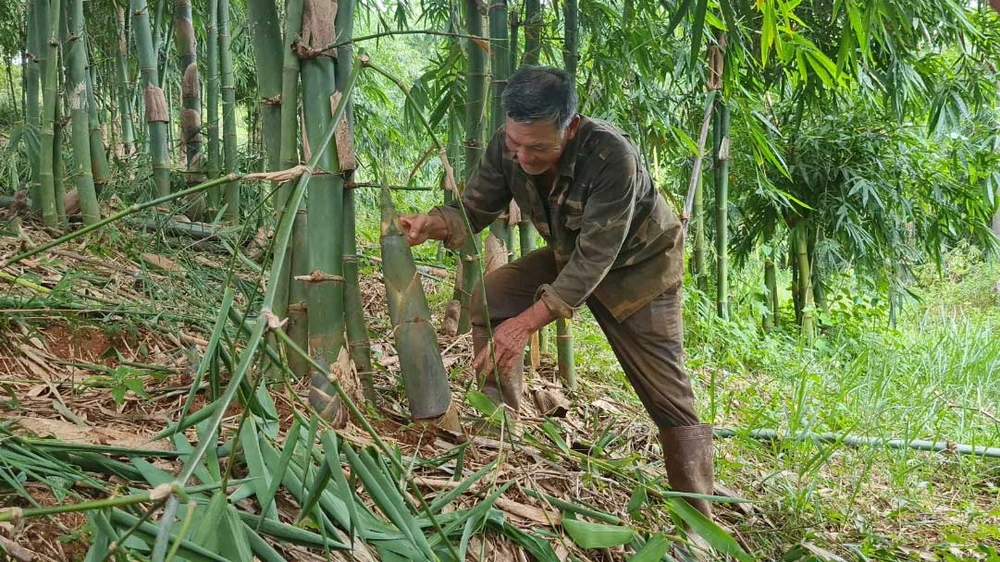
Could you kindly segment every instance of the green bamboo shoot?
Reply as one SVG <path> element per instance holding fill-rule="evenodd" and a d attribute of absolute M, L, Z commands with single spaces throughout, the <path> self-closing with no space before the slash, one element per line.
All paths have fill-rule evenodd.
<path fill-rule="evenodd" d="M 383 187 L 382 193 L 381 252 L 384 280 L 390 317 L 404 385 L 412 417 L 416 420 L 434 418 L 444 415 L 450 406 L 451 398 L 447 372 L 444 367 L 436 339 L 425 294 L 414 263 L 410 246 L 402 232 L 389 190 Z"/>

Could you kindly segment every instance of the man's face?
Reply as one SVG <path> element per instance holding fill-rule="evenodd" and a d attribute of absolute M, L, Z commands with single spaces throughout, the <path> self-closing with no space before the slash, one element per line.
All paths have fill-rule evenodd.
<path fill-rule="evenodd" d="M 518 123 L 507 117 L 506 124 L 506 147 L 515 154 L 515 158 L 523 170 L 530 175 L 541 175 L 547 172 L 556 170 L 561 156 L 566 146 L 575 134 L 578 127 L 579 117 L 575 115 L 571 122 L 564 131 L 560 131 L 555 123 L 548 121 L 525 123 Z"/>

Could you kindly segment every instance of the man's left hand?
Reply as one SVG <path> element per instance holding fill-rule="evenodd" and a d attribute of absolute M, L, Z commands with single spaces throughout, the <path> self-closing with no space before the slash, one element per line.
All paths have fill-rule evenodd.
<path fill-rule="evenodd" d="M 473 362 L 473 366 L 480 375 L 488 375 L 492 373 L 495 367 L 499 372 L 500 378 L 505 378 L 518 360 L 522 360 L 524 352 L 532 334 L 554 318 L 543 301 L 538 301 L 531 307 L 521 314 L 505 321 L 493 332 L 492 353 L 490 345 L 482 349 Z"/>
<path fill-rule="evenodd" d="M 505 379 L 517 361 L 522 359 L 526 347 L 534 330 L 528 324 L 524 318 L 520 316 L 506 320 L 493 332 L 492 345 L 482 349 L 473 362 L 473 366 L 481 376 L 491 376 L 494 371 L 494 363 L 501 379 Z"/>

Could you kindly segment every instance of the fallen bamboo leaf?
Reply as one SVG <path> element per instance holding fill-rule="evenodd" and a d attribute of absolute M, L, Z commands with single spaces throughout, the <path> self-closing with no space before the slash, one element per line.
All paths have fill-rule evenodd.
<path fill-rule="evenodd" d="M 156 254 L 148 253 L 143 253 L 141 256 L 142 260 L 154 268 L 169 272 L 175 272 L 181 274 L 186 274 L 186 269 L 180 266 L 170 259 Z"/>
<path fill-rule="evenodd" d="M 570 403 L 562 394 L 552 390 L 544 389 L 539 389 L 535 391 L 533 396 L 535 404 L 541 414 L 545 416 L 565 418 L 570 408 Z"/>
<path fill-rule="evenodd" d="M 589 549 L 609 548 L 619 546 L 627 543 L 636 535 L 632 529 L 624 526 L 594 523 L 573 519 L 563 519 L 562 525 L 566 532 L 575 543 L 582 548 Z"/>

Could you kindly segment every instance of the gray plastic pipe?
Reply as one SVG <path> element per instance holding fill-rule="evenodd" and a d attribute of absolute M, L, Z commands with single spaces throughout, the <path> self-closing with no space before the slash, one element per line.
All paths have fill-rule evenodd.
<path fill-rule="evenodd" d="M 891 439 L 831 433 L 817 433 L 805 431 L 794 433 L 780 434 L 772 429 L 761 429 L 749 430 L 744 432 L 725 428 L 718 428 L 713 432 L 716 438 L 728 438 L 736 436 L 745 435 L 758 440 L 787 440 L 799 442 L 810 441 L 821 443 L 842 443 L 846 445 L 858 447 L 884 447 L 894 449 L 901 449 L 908 448 L 927 451 L 945 452 L 994 458 L 1000 458 L 1000 447 L 975 446 L 945 441 Z"/>

